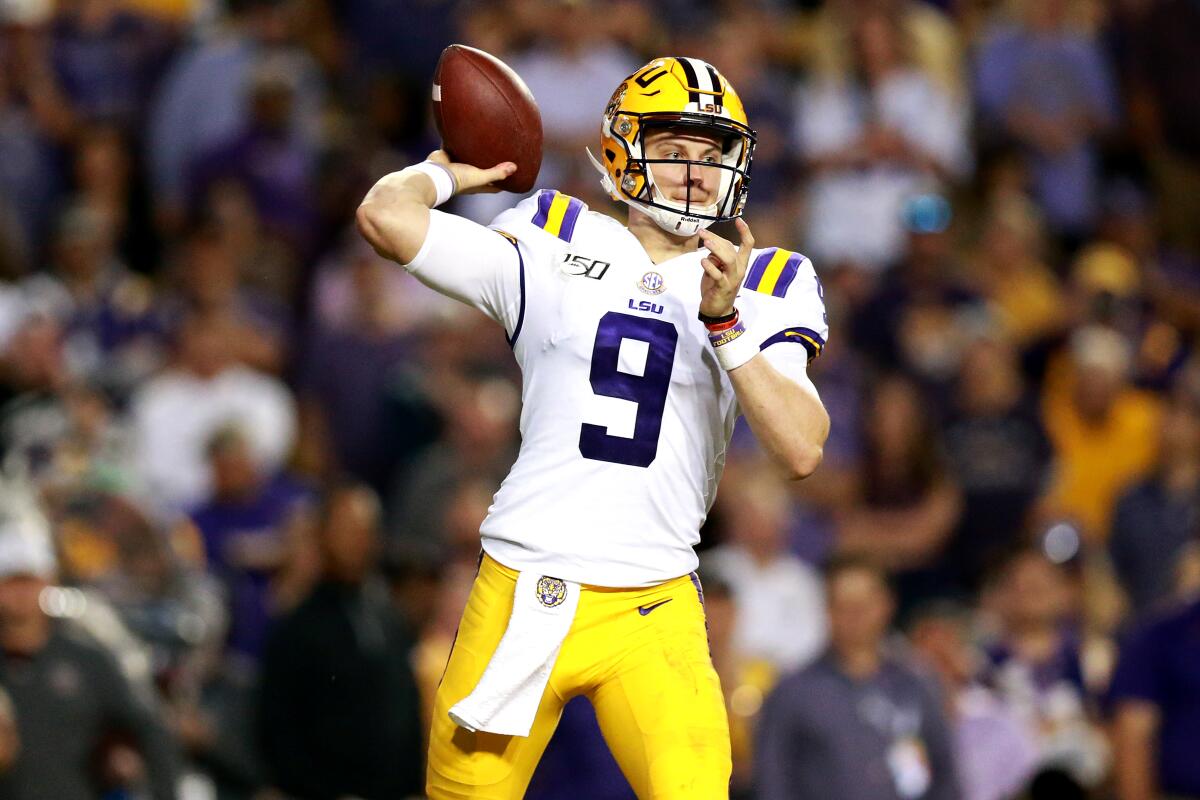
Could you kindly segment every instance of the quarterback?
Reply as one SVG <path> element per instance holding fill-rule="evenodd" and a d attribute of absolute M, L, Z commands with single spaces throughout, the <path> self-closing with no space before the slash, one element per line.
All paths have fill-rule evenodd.
<path fill-rule="evenodd" d="M 639 798 L 703 800 L 728 797 L 731 752 L 722 692 L 709 655 L 694 545 L 715 494 L 736 417 L 743 414 L 771 460 L 793 480 L 809 475 L 820 462 L 830 421 L 805 370 L 825 345 L 827 331 L 821 286 L 808 258 L 782 248 L 757 248 L 741 215 L 747 197 L 755 138 L 736 92 L 713 66 L 692 58 L 656 58 L 618 86 L 603 115 L 598 152 L 589 154 L 609 195 L 628 206 L 627 225 L 587 209 L 580 199 L 542 189 L 484 227 L 433 208 L 456 193 L 489 190 L 516 168 L 507 162 L 486 170 L 451 162 L 444 153 L 381 179 L 362 200 L 358 228 L 376 250 L 440 292 L 476 307 L 503 326 L 523 375 L 520 453 L 483 523 L 481 563 L 436 700 L 426 778 L 430 798 L 521 798 L 567 700 L 584 694 L 592 703 L 607 743 Z M 737 245 L 707 230 L 712 222 L 735 220 Z"/>

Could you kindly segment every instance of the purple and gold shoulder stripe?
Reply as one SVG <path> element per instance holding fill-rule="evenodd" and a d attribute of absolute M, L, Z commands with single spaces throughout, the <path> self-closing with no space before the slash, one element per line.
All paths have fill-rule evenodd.
<path fill-rule="evenodd" d="M 538 197 L 537 211 L 532 220 L 534 225 L 569 243 L 579 217 L 586 207 L 582 201 L 556 191 L 542 190 Z"/>
<path fill-rule="evenodd" d="M 755 257 L 748 270 L 743 284 L 745 288 L 777 297 L 783 297 L 792 283 L 804 258 L 801 254 L 779 248 L 769 248 Z"/>
<path fill-rule="evenodd" d="M 770 337 L 761 343 L 760 350 L 764 350 L 773 344 L 788 343 L 801 344 L 808 352 L 808 358 L 810 362 L 820 355 L 825 345 L 825 341 L 822 336 L 812 329 L 797 326 L 787 328 Z"/>

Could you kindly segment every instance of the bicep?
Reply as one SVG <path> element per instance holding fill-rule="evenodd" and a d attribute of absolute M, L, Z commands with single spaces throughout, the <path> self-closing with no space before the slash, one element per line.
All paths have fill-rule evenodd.
<path fill-rule="evenodd" d="M 512 334 L 518 326 L 524 298 L 524 262 L 519 246 L 513 241 L 493 230 L 456 216 L 433 210 L 424 242 L 414 260 L 403 266 L 420 281 L 436 291 L 480 310 L 502 325 Z"/>

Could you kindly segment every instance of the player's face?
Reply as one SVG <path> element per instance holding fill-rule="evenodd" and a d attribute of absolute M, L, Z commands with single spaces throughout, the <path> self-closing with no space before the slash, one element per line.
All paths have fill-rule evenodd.
<path fill-rule="evenodd" d="M 721 163 L 722 143 L 718 137 L 705 135 L 696 132 L 668 129 L 649 133 L 646 140 L 645 153 L 646 158 L 652 160 L 704 162 L 714 164 L 711 168 L 695 166 L 681 163 L 677 166 L 667 163 L 649 164 L 656 185 L 667 199 L 679 202 L 686 202 L 690 199 L 693 204 L 704 206 L 716 202 L 721 170 L 716 165 Z"/>

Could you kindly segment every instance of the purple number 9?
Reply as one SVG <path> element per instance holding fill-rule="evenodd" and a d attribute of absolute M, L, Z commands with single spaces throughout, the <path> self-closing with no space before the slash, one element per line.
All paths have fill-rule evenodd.
<path fill-rule="evenodd" d="M 597 331 L 591 364 L 590 383 L 595 394 L 632 401 L 638 403 L 633 438 L 611 436 L 603 426 L 583 422 L 579 440 L 579 449 L 584 458 L 647 468 L 655 459 L 678 338 L 678 333 L 674 325 L 663 320 L 635 316 L 612 311 L 601 318 Z M 645 367 L 641 376 L 618 371 L 618 361 L 621 343 L 625 339 L 644 341 L 648 346 Z"/>

